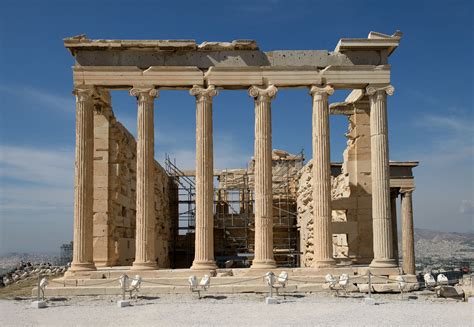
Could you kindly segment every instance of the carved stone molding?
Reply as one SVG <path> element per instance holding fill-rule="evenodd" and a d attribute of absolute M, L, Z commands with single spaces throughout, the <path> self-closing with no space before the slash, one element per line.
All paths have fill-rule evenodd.
<path fill-rule="evenodd" d="M 314 98 L 321 99 L 324 97 L 326 97 L 333 94 L 334 92 L 334 88 L 329 85 L 321 86 L 313 85 L 310 89 L 310 96 L 311 94 Z"/>
<path fill-rule="evenodd" d="M 269 87 L 263 88 L 256 86 L 251 86 L 248 91 L 249 96 L 253 97 L 257 101 L 265 101 L 267 102 L 271 100 L 275 97 L 278 90 L 274 85 L 270 85 Z"/>
<path fill-rule="evenodd" d="M 156 89 L 152 87 L 135 87 L 130 90 L 130 94 L 131 96 L 135 96 L 139 102 L 144 102 L 144 101 L 148 102 L 153 101 L 154 98 L 158 98 L 159 96 L 159 91 Z"/>
<path fill-rule="evenodd" d="M 372 96 L 376 94 L 384 94 L 384 93 L 391 96 L 392 95 L 394 94 L 395 88 L 391 85 L 369 85 L 366 89 L 366 91 L 367 95 Z"/>
<path fill-rule="evenodd" d="M 404 196 L 409 195 L 411 195 L 413 192 L 415 188 L 401 188 L 400 191 L 400 193 L 404 195 Z"/>
<path fill-rule="evenodd" d="M 210 85 L 206 88 L 204 88 L 198 85 L 194 85 L 190 91 L 189 90 L 190 95 L 195 96 L 197 101 L 210 101 L 213 97 L 218 95 L 218 92 L 214 85 Z"/>
<path fill-rule="evenodd" d="M 76 87 L 72 92 L 72 94 L 76 96 L 76 101 L 78 102 L 91 101 L 93 100 L 93 96 L 95 92 L 95 88 L 93 87 Z"/>

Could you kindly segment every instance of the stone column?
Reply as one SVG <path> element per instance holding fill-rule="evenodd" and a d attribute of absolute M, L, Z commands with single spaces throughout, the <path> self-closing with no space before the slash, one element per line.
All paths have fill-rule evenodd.
<path fill-rule="evenodd" d="M 214 193 L 213 172 L 213 137 L 212 114 L 212 98 L 218 94 L 214 86 L 211 85 L 206 88 L 195 86 L 190 90 L 190 94 L 196 97 L 196 181 L 196 197 L 195 201 L 196 205 L 195 230 L 195 257 L 191 269 L 217 269 L 214 259 L 214 241 L 213 234 L 214 230 L 213 197 Z"/>
<path fill-rule="evenodd" d="M 331 189 L 330 145 L 330 141 L 328 96 L 334 94 L 334 89 L 329 86 L 312 86 L 310 92 L 313 100 L 312 109 L 312 145 L 313 157 L 312 180 L 313 186 L 313 215 L 314 225 L 313 229 L 314 245 L 314 254 L 312 266 L 317 268 L 333 266 L 335 262 L 333 258 L 332 230 Z"/>
<path fill-rule="evenodd" d="M 273 255 L 273 205 L 272 182 L 272 163 L 271 118 L 271 101 L 275 96 L 278 90 L 275 86 L 271 85 L 265 88 L 261 88 L 256 86 L 249 87 L 249 95 L 254 98 L 255 110 L 255 140 L 254 144 L 255 176 L 255 255 L 251 268 L 272 268 L 276 267 Z"/>
<path fill-rule="evenodd" d="M 393 248 L 394 258 L 398 267 L 399 264 L 398 245 L 398 238 L 397 217 L 397 213 L 396 202 L 398 195 L 398 189 L 392 189 L 390 190 L 391 200 L 391 208 L 392 230 L 392 236 Z"/>
<path fill-rule="evenodd" d="M 152 87 L 135 87 L 130 90 L 130 95 L 135 96 L 138 102 L 137 135 L 138 133 L 137 148 L 136 214 L 136 239 L 135 260 L 132 267 L 133 270 L 150 270 L 158 268 L 155 255 L 155 241 L 156 237 L 155 232 L 154 195 L 154 106 L 154 98 L 158 96 L 158 91 Z"/>
<path fill-rule="evenodd" d="M 402 249 L 403 261 L 402 265 L 404 273 L 414 275 L 416 274 L 415 269 L 414 237 L 413 213 L 412 200 L 412 195 L 413 189 L 401 189 L 401 195 L 402 227 Z"/>
<path fill-rule="evenodd" d="M 386 106 L 387 94 L 392 95 L 395 89 L 390 85 L 372 85 L 367 87 L 366 91 L 370 100 L 371 164 L 372 190 L 372 205 L 374 258 L 369 266 L 374 267 L 396 267 L 394 256 L 392 238 L 392 227 L 390 201 L 390 182 L 388 140 L 387 111 Z"/>
<path fill-rule="evenodd" d="M 93 120 L 93 97 L 94 89 L 92 88 L 77 88 L 72 92 L 76 97 L 76 137 L 75 160 L 75 181 L 74 204 L 74 234 L 73 259 L 70 270 L 71 272 L 82 271 L 90 271 L 96 269 L 93 261 L 93 153 L 94 149 Z"/>

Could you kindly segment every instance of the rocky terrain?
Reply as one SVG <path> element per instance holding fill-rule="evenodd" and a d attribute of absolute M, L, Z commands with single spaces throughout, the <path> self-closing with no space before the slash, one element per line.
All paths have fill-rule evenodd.
<path fill-rule="evenodd" d="M 6 255 L 0 258 L 0 298 L 6 298 L 31 294 L 31 290 L 37 282 L 39 275 L 43 276 L 58 277 L 62 275 L 67 270 L 67 266 L 55 264 L 57 261 L 54 256 L 43 254 L 15 254 Z"/>
<path fill-rule="evenodd" d="M 55 254 L 45 253 L 9 253 L 0 256 L 0 275 L 14 268 L 21 262 L 29 262 L 34 264 L 47 263 L 54 265 L 58 263 L 59 259 Z"/>

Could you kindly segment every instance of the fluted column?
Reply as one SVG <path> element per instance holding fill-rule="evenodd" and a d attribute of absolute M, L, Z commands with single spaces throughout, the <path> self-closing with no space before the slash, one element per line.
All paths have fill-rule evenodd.
<path fill-rule="evenodd" d="M 390 183 L 389 162 L 388 139 L 387 112 L 386 99 L 387 101 L 387 94 L 392 95 L 395 89 L 390 85 L 377 86 L 372 85 L 367 87 L 366 91 L 370 99 L 370 122 L 371 144 L 371 161 L 372 195 L 373 241 L 374 258 L 370 265 L 372 267 L 396 267 L 394 256 L 392 238 L 392 227 L 390 201 Z"/>
<path fill-rule="evenodd" d="M 402 249 L 403 261 L 402 266 L 405 274 L 409 274 L 416 275 L 415 266 L 414 238 L 413 212 L 412 201 L 412 195 L 413 189 L 401 189 L 401 196 L 402 226 Z"/>
<path fill-rule="evenodd" d="M 158 91 L 152 87 L 137 87 L 130 90 L 130 95 L 136 96 L 138 105 L 137 130 L 138 137 L 137 146 L 136 216 L 136 237 L 135 260 L 131 269 L 138 270 L 149 270 L 158 268 L 155 255 L 155 241 L 156 237 L 155 232 L 154 195 L 154 98 L 158 96 Z"/>
<path fill-rule="evenodd" d="M 77 88 L 72 92 L 76 97 L 76 137 L 75 160 L 75 181 L 74 204 L 74 234 L 73 259 L 70 270 L 71 272 L 96 270 L 93 260 L 93 153 L 94 149 L 93 120 L 93 100 L 92 96 L 94 92 L 94 88 Z"/>
<path fill-rule="evenodd" d="M 391 197 L 391 208 L 392 230 L 392 238 L 393 248 L 394 258 L 397 265 L 398 266 L 399 265 L 398 244 L 398 237 L 397 218 L 397 214 L 396 201 L 398 197 L 399 192 L 398 189 L 391 189 L 390 193 Z"/>
<path fill-rule="evenodd" d="M 313 267 L 327 267 L 335 265 L 333 257 L 332 230 L 331 226 L 332 222 L 331 197 L 330 148 L 330 141 L 328 96 L 334 94 L 334 89 L 329 86 L 312 86 L 310 92 L 313 100 L 312 107 L 312 145 L 313 157 L 312 164 L 313 210 L 313 220 L 314 248 Z"/>
<path fill-rule="evenodd" d="M 218 94 L 217 90 L 212 85 L 205 88 L 196 85 L 190 90 L 190 94 L 196 97 L 196 183 L 196 197 L 195 201 L 196 205 L 195 230 L 195 257 L 191 269 L 217 269 L 214 259 L 214 243 L 213 232 L 214 226 L 213 203 L 214 188 L 213 181 L 213 139 L 212 98 Z"/>
<path fill-rule="evenodd" d="M 255 138 L 254 147 L 255 173 L 255 255 L 251 268 L 272 268 L 276 266 L 273 255 L 273 205 L 272 182 L 272 148 L 271 115 L 271 101 L 275 96 L 278 90 L 275 86 L 271 85 L 265 88 L 261 88 L 256 86 L 249 87 L 249 95 L 254 98 L 255 110 Z"/>

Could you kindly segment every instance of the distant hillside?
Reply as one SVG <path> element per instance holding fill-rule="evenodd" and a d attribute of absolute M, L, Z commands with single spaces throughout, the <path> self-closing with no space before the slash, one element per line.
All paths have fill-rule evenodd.
<path fill-rule="evenodd" d="M 474 260 L 474 233 L 443 232 L 425 229 L 415 228 L 415 255 L 417 260 L 426 258 L 433 259 L 439 258 L 440 259 L 465 260 Z M 398 239 L 401 240 L 401 235 Z"/>
<path fill-rule="evenodd" d="M 415 228 L 414 235 L 415 233 L 415 241 L 422 239 L 434 241 L 442 241 L 444 240 L 449 241 L 470 242 L 474 241 L 474 233 L 468 233 L 448 232 L 444 232 L 431 230 L 427 229 Z"/>

